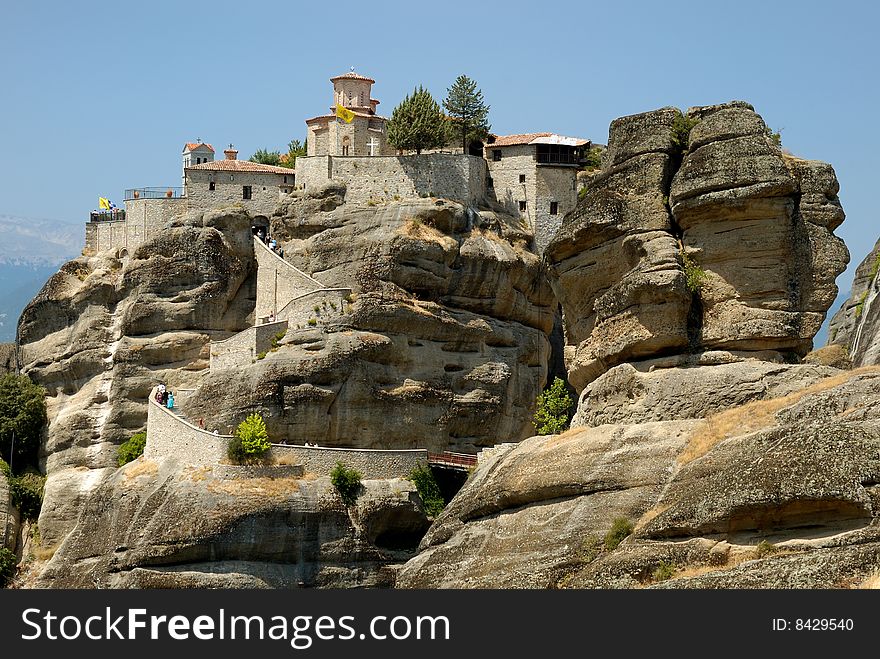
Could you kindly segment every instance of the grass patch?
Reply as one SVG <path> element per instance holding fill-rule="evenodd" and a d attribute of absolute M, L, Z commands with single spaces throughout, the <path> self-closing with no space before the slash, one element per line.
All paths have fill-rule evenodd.
<path fill-rule="evenodd" d="M 867 299 L 868 293 L 866 289 L 860 297 L 855 307 L 855 317 L 858 318 L 860 317 L 863 311 L 865 303 Z"/>
<path fill-rule="evenodd" d="M 618 547 L 622 541 L 632 533 L 633 529 L 633 524 L 627 517 L 618 517 L 613 521 L 611 529 L 607 532 L 604 538 L 604 543 L 605 547 L 608 551 L 612 551 Z"/>
<path fill-rule="evenodd" d="M 760 559 L 776 553 L 780 550 L 772 543 L 771 543 L 766 540 L 763 540 L 755 547 L 754 554 L 756 558 Z"/>
<path fill-rule="evenodd" d="M 213 480 L 207 485 L 208 492 L 219 493 L 235 496 L 247 496 L 283 498 L 300 489 L 300 479 L 294 478 L 276 478 L 260 477 L 258 478 L 237 478 L 233 480 Z"/>
<path fill-rule="evenodd" d="M 770 427 L 775 424 L 775 414 L 785 408 L 794 405 L 805 396 L 825 391 L 841 385 L 860 374 L 880 374 L 880 366 L 867 366 L 823 379 L 801 390 L 779 398 L 749 402 L 744 405 L 712 415 L 696 428 L 689 438 L 688 443 L 678 459 L 679 464 L 683 465 L 703 456 L 716 445 L 729 438 L 746 434 Z"/>
<path fill-rule="evenodd" d="M 133 464 L 123 472 L 124 478 L 126 482 L 130 481 L 141 476 L 155 476 L 158 472 L 158 465 L 155 461 L 145 459 Z"/>
<path fill-rule="evenodd" d="M 674 563 L 663 561 L 652 571 L 652 581 L 659 582 L 669 580 L 676 574 L 677 569 Z"/>

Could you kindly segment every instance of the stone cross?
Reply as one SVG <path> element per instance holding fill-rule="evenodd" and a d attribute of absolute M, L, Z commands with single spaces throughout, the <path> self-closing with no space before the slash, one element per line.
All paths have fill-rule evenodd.
<path fill-rule="evenodd" d="M 376 136 L 371 136 L 370 140 L 368 143 L 370 150 L 370 156 L 374 156 L 377 155 L 376 150 L 378 149 L 380 142 L 374 137 Z"/>

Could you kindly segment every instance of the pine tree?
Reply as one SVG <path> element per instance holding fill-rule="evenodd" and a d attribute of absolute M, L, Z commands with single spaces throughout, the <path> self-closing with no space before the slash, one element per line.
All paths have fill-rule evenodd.
<path fill-rule="evenodd" d="M 567 390 L 564 381 L 557 377 L 549 388 L 545 389 L 537 398 L 537 408 L 534 418 L 536 432 L 540 435 L 561 433 L 569 423 L 568 413 L 574 402 Z"/>
<path fill-rule="evenodd" d="M 464 75 L 460 75 L 447 91 L 447 96 L 443 103 L 444 107 L 460 132 L 462 137 L 463 152 L 467 154 L 469 140 L 484 140 L 488 135 L 490 127 L 487 119 L 489 108 L 483 101 L 482 93 L 477 87 L 476 82 Z"/>
<path fill-rule="evenodd" d="M 395 108 L 387 124 L 387 138 L 389 143 L 397 149 L 413 149 L 419 155 L 423 149 L 437 148 L 445 145 L 448 138 L 446 121 L 438 104 L 427 90 L 419 86 Z"/>

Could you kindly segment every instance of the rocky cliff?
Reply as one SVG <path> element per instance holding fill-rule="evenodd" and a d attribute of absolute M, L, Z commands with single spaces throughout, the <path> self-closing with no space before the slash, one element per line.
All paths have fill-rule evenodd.
<path fill-rule="evenodd" d="M 404 480 L 365 481 L 356 506 L 346 509 L 326 477 L 270 477 L 247 474 L 247 468 L 226 467 L 227 473 L 216 473 L 207 467 L 197 468 L 166 458 L 155 463 L 141 458 L 107 477 L 86 500 L 79 520 L 38 580 L 38 587 L 69 588 L 150 588 L 229 587 L 233 588 L 364 587 L 389 585 L 390 575 L 383 566 L 409 558 L 428 525 L 411 482 Z"/>
<path fill-rule="evenodd" d="M 684 115 L 670 108 L 613 121 L 602 169 L 546 251 L 554 290 L 564 309 L 567 365 L 571 382 L 581 393 L 571 430 L 560 435 L 535 437 L 488 453 L 464 487 L 428 531 L 419 554 L 402 569 L 396 585 L 407 588 L 458 587 L 828 587 L 866 584 L 880 565 L 880 538 L 877 534 L 880 425 L 877 370 L 842 371 L 815 359 L 800 364 L 836 295 L 835 279 L 848 262 L 848 251 L 832 232 L 844 219 L 831 166 L 785 156 L 752 106 L 736 102 L 692 109 Z"/>
<path fill-rule="evenodd" d="M 272 219 L 272 234 L 282 241 L 287 259 L 328 286 L 346 286 L 355 291 L 344 315 L 317 328 L 304 323 L 290 327 L 276 350 L 234 372 L 209 372 L 187 405 L 190 416 L 210 418 L 223 429 L 230 429 L 249 412 L 262 412 L 273 435 L 292 441 L 362 448 L 422 448 L 471 452 L 505 439 L 521 439 L 530 435 L 533 403 L 546 378 L 554 303 L 538 257 L 527 249 L 528 236 L 513 218 L 439 199 L 408 199 L 381 205 L 344 203 L 345 189 L 331 186 L 313 195 L 291 197 Z"/>
<path fill-rule="evenodd" d="M 844 220 L 834 170 L 827 164 L 784 156 L 760 116 L 745 102 L 693 108 L 684 116 L 672 107 L 613 121 L 602 169 L 547 249 L 554 288 L 566 318 L 566 358 L 570 381 L 579 390 L 616 364 L 662 355 L 689 354 L 716 349 L 744 352 L 773 351 L 798 357 L 806 354 L 837 291 L 834 281 L 849 261 L 844 243 L 831 232 Z"/>
<path fill-rule="evenodd" d="M 499 452 L 482 464 L 422 541 L 422 552 L 405 566 L 398 578 L 398 587 L 525 587 L 529 588 L 582 587 L 857 587 L 880 569 L 880 460 L 880 371 L 875 368 L 826 378 L 786 396 L 749 403 L 700 420 L 681 420 L 677 414 L 655 415 L 658 420 L 575 428 L 559 436 L 535 437 Z M 788 371 L 789 385 L 808 383 L 819 374 Z M 621 418 L 642 416 L 624 404 L 617 411 Z M 714 376 L 704 373 L 699 375 L 707 385 Z M 718 379 L 716 393 L 728 386 Z"/>
<path fill-rule="evenodd" d="M 211 428 L 231 431 L 249 412 L 264 415 L 273 441 L 367 448 L 477 449 L 504 439 L 530 436 L 533 401 L 545 383 L 555 304 L 539 258 L 527 249 L 531 237 L 514 218 L 438 199 L 416 198 L 383 205 L 345 203 L 345 188 L 332 185 L 309 196 L 295 195 L 275 213 L 272 230 L 295 265 L 319 278 L 324 285 L 352 288 L 353 294 L 329 321 L 292 325 L 271 352 L 239 368 L 209 368 L 209 345 L 253 324 L 257 289 L 250 216 L 235 208 L 191 215 L 176 221 L 129 256 L 108 252 L 66 263 L 22 314 L 20 325 L 22 371 L 47 388 L 49 423 L 43 454 L 48 479 L 39 528 L 46 548 L 58 547 L 85 511 L 116 495 L 116 447 L 145 426 L 147 393 L 160 380 L 173 390 L 191 389 L 185 412 L 191 419 L 206 418 Z M 91 536 L 79 534 L 60 554 L 68 562 L 93 549 Z M 101 541 L 124 533 L 120 525 L 102 532 Z M 146 519 L 132 518 L 125 523 L 142 526 Z M 154 487 L 169 488 L 174 478 Z"/>
<path fill-rule="evenodd" d="M 854 365 L 859 366 L 880 363 L 880 304 L 877 299 L 880 292 L 880 239 L 856 269 L 849 299 L 842 306 L 832 318 L 829 327 L 829 344 L 842 346 L 846 348 Z"/>

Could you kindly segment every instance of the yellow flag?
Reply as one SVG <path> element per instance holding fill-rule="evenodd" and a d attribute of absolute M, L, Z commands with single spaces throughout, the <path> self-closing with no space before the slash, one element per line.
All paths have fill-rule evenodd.
<path fill-rule="evenodd" d="M 99 197 L 99 209 L 104 210 L 110 210 L 110 203 L 109 199 L 101 197 Z"/>
<path fill-rule="evenodd" d="M 353 112 L 346 108 L 340 105 L 336 105 L 336 116 L 342 119 L 347 123 L 351 123 L 356 115 Z"/>

